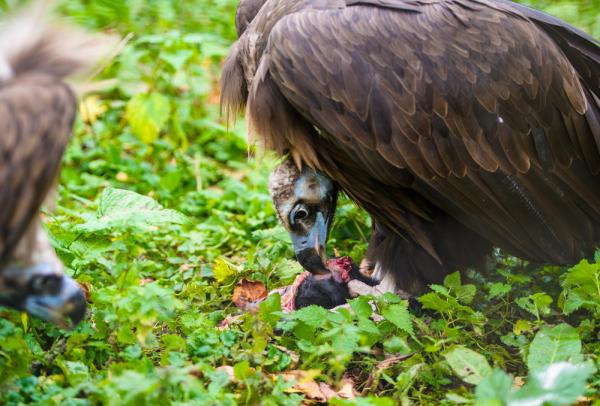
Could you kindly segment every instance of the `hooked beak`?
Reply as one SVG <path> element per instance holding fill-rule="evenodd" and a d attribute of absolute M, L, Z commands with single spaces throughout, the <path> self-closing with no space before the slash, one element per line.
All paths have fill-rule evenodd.
<path fill-rule="evenodd" d="M 80 286 L 73 279 L 66 275 L 53 273 L 47 264 L 39 264 L 28 270 L 32 273 L 31 281 L 35 278 L 39 278 L 43 281 L 44 289 L 29 293 L 25 299 L 24 308 L 30 314 L 51 322 L 63 328 L 68 328 L 73 327 L 79 323 L 85 315 L 86 307 L 86 301 L 85 296 Z"/>
<path fill-rule="evenodd" d="M 325 265 L 325 261 L 327 260 L 326 245 L 328 234 L 328 222 L 320 211 L 316 216 L 314 225 L 309 229 L 307 234 L 301 234 L 294 232 L 290 232 L 292 242 L 297 259 L 303 268 L 316 275 L 323 274 L 329 274 L 330 272 Z"/>

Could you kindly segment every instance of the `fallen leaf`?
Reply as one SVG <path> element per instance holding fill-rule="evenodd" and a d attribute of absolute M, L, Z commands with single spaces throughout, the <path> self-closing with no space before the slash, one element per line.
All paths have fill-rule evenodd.
<path fill-rule="evenodd" d="M 328 400 L 337 397 L 337 392 L 330 387 L 330 386 L 325 383 L 321 382 L 320 384 L 319 382 L 319 388 L 321 392 L 327 401 Z"/>
<path fill-rule="evenodd" d="M 227 329 L 231 327 L 232 325 L 240 323 L 242 315 L 227 315 L 225 318 L 218 323 L 218 329 L 222 331 Z"/>
<path fill-rule="evenodd" d="M 300 370 L 293 370 L 274 376 L 280 376 L 288 382 L 294 380 L 294 385 L 288 391 L 300 393 L 304 394 L 306 398 L 320 403 L 324 403 L 334 398 L 354 399 L 356 396 L 354 389 L 354 381 L 348 377 L 344 377 L 339 384 L 340 389 L 336 390 L 331 386 L 323 382 L 318 383 L 313 379 L 320 373 L 315 370 L 304 371 Z"/>
<path fill-rule="evenodd" d="M 592 404 L 598 398 L 585 397 L 581 396 L 583 397 L 578 398 L 577 403 L 576 402 L 575 406 L 587 406 Z"/>
<path fill-rule="evenodd" d="M 409 354 L 407 355 L 401 355 L 391 356 L 377 363 L 375 367 L 370 373 L 365 385 L 365 388 L 371 388 L 381 372 L 388 369 L 394 365 L 407 359 L 413 356 L 415 354 Z"/>
<path fill-rule="evenodd" d="M 299 361 L 299 355 L 294 352 L 290 350 L 283 346 L 278 345 L 274 345 L 274 347 L 287 354 L 292 360 L 292 367 L 294 367 Z"/>
<path fill-rule="evenodd" d="M 406 355 L 402 355 L 392 356 L 381 361 L 376 365 L 376 369 L 380 370 L 384 370 L 389 368 L 392 366 L 413 356 L 415 354 L 410 354 Z"/>
<path fill-rule="evenodd" d="M 345 376 L 340 383 L 340 388 L 337 393 L 337 396 L 341 398 L 348 399 L 353 399 L 356 397 L 356 393 L 354 389 L 355 385 L 355 384 L 354 380 L 349 377 Z"/>
<path fill-rule="evenodd" d="M 515 376 L 513 380 L 513 388 L 517 389 L 522 387 L 525 383 L 524 378 L 519 376 Z"/>
<path fill-rule="evenodd" d="M 323 392 L 319 384 L 313 379 L 315 374 L 311 371 L 292 370 L 279 375 L 287 382 L 294 380 L 295 384 L 288 391 L 303 393 L 307 398 L 321 403 L 325 402 L 329 399 Z"/>
<path fill-rule="evenodd" d="M 225 372 L 231 382 L 235 380 L 234 373 L 234 368 L 231 366 L 227 365 L 223 365 L 223 366 L 218 367 L 217 366 L 216 371 L 223 372 Z"/>
<path fill-rule="evenodd" d="M 139 283 L 141 287 L 142 286 L 143 286 L 149 283 L 154 282 L 154 279 L 150 278 L 145 278 L 141 279 Z"/>
<path fill-rule="evenodd" d="M 129 178 L 127 174 L 128 173 L 122 172 L 118 172 L 115 178 L 117 180 L 121 182 L 127 182 Z"/>
<path fill-rule="evenodd" d="M 199 379 L 203 377 L 204 375 L 202 371 L 199 368 L 195 367 L 189 371 L 189 374 Z"/>
<path fill-rule="evenodd" d="M 81 289 L 84 295 L 86 302 L 89 302 L 90 297 L 89 290 L 89 286 L 87 283 L 81 282 L 77 282 Z"/>
<path fill-rule="evenodd" d="M 267 296 L 267 290 L 264 284 L 261 282 L 250 281 L 244 278 L 235 288 L 233 293 L 232 302 L 239 308 L 244 309 L 250 304 L 258 300 L 263 299 Z"/>
<path fill-rule="evenodd" d="M 196 267 L 196 265 L 187 263 L 186 263 L 182 265 L 181 265 L 179 269 L 180 272 L 184 272 L 194 268 Z"/>
<path fill-rule="evenodd" d="M 101 102 L 99 96 L 95 95 L 87 96 L 83 101 L 81 101 L 79 107 L 80 115 L 85 123 L 93 124 L 103 113 L 107 111 L 107 107 Z"/>

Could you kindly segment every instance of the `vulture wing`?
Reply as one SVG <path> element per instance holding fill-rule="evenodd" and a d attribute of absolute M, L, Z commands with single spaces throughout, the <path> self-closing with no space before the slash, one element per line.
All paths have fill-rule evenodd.
<path fill-rule="evenodd" d="M 43 202 L 49 189 L 55 181 L 63 153 L 70 135 L 76 108 L 76 100 L 71 90 L 65 85 L 52 78 L 40 76 L 18 78 L 0 88 L 0 200 L 2 204 L 0 212 L 0 257 L 3 261 L 20 238 Z"/>
<path fill-rule="evenodd" d="M 596 41 L 558 20 L 507 1 L 465 0 L 436 1 L 358 0 L 339 8 L 299 11 L 281 18 L 271 31 L 250 90 L 248 109 L 256 132 L 264 136 L 267 145 L 292 154 L 322 170 L 341 184 L 343 189 L 381 223 L 415 240 L 433 256 L 438 257 L 430 235 L 424 232 L 419 222 L 428 220 L 436 210 L 442 210 L 495 243 L 527 259 L 565 263 L 577 260 L 600 240 L 600 104 L 599 100 L 600 50 Z"/>

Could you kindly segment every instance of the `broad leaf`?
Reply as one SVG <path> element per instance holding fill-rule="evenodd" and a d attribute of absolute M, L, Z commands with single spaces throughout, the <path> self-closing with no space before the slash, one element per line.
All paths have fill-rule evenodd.
<path fill-rule="evenodd" d="M 518 306 L 534 315 L 539 319 L 541 315 L 546 315 L 550 313 L 550 306 L 553 300 L 549 295 L 543 292 L 539 292 L 528 296 L 520 298 L 515 301 Z"/>
<path fill-rule="evenodd" d="M 160 132 L 168 120 L 170 112 L 170 105 L 167 97 L 158 93 L 153 93 L 149 94 L 137 94 L 127 103 L 126 116 L 131 128 L 132 133 L 140 138 L 144 143 L 151 144 L 157 139 Z"/>
<path fill-rule="evenodd" d="M 149 231 L 156 230 L 159 226 L 169 224 L 183 224 L 189 221 L 187 217 L 175 210 L 165 209 L 157 202 L 153 199 L 127 190 L 113 188 L 109 188 L 104 189 L 99 199 L 97 212 L 95 216 L 87 216 L 85 222 L 75 227 L 76 231 L 91 233 L 101 232 L 109 230 L 118 229 L 124 230 L 132 228 L 137 228 L 143 231 Z"/>
<path fill-rule="evenodd" d="M 527 364 L 530 371 L 534 371 L 551 364 L 561 361 L 579 362 L 582 360 L 581 351 L 581 342 L 577 331 L 570 325 L 564 323 L 552 328 L 544 327 L 536 334 L 530 346 L 527 360 Z"/>
<path fill-rule="evenodd" d="M 564 300 L 562 306 L 564 313 L 569 314 L 581 308 L 586 308 L 594 311 L 596 315 L 600 315 L 600 263 L 590 264 L 587 260 L 583 260 L 577 265 L 570 269 L 562 283 Z"/>
<path fill-rule="evenodd" d="M 395 326 L 411 335 L 415 334 L 414 333 L 410 314 L 408 311 L 408 305 L 405 301 L 404 303 L 390 305 L 382 310 L 382 316 L 387 320 L 394 324 Z"/>
<path fill-rule="evenodd" d="M 507 406 L 560 406 L 573 404 L 580 396 L 584 395 L 587 381 L 595 370 L 594 366 L 590 363 L 576 365 L 568 362 L 559 362 L 547 366 L 544 368 L 531 374 L 526 385 L 512 395 Z"/>
<path fill-rule="evenodd" d="M 486 405 L 490 406 L 495 405 L 501 406 L 502 405 L 506 405 L 512 388 L 512 378 L 501 370 L 495 369 L 489 375 L 483 378 L 477 387 L 475 392 L 477 401 L 476 404 L 481 406 Z"/>
<path fill-rule="evenodd" d="M 484 356 L 474 351 L 464 347 L 457 347 L 445 354 L 445 358 L 452 369 L 462 380 L 468 383 L 476 385 L 480 383 L 485 378 L 492 373 L 492 369 Z"/>
<path fill-rule="evenodd" d="M 595 367 L 591 363 L 581 364 L 574 364 L 566 362 L 559 362 L 547 366 L 529 375 L 524 386 L 516 390 L 512 386 L 512 379 L 504 372 L 500 370 L 495 370 L 476 387 L 476 406 L 564 406 L 573 404 L 579 397 L 585 394 L 586 382 L 595 371 Z"/>

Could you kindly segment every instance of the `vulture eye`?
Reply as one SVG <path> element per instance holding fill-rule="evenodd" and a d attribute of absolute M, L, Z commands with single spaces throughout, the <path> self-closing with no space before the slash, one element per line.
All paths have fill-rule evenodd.
<path fill-rule="evenodd" d="M 309 208 L 306 206 L 302 204 L 296 206 L 292 213 L 292 223 L 295 223 L 304 219 L 308 217 L 309 215 Z"/>
<path fill-rule="evenodd" d="M 34 277 L 31 282 L 31 287 L 32 291 L 36 294 L 48 293 L 53 293 L 59 290 L 61 282 L 62 277 L 58 275 L 40 275 Z"/>

